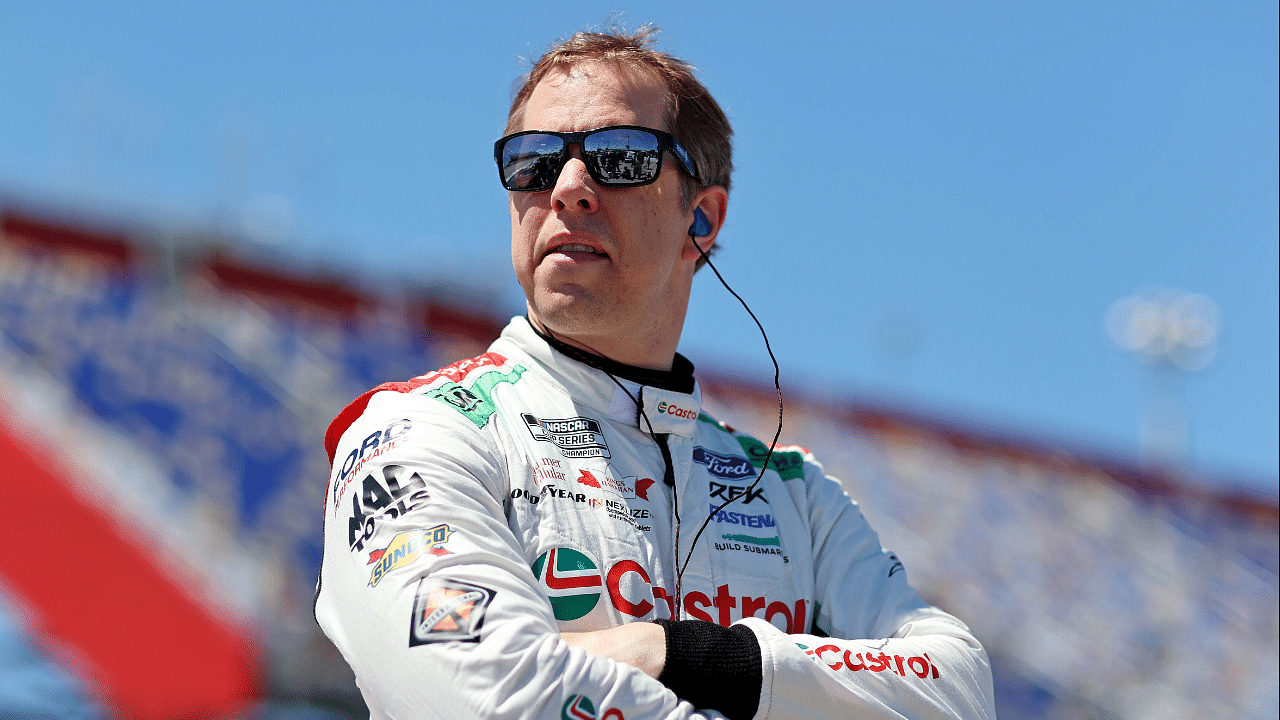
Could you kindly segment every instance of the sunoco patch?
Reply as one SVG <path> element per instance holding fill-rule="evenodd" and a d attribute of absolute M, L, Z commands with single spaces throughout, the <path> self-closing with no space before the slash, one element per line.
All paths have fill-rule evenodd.
<path fill-rule="evenodd" d="M 427 577 L 420 580 L 415 598 L 409 636 L 409 647 L 447 641 L 478 642 L 487 607 L 495 595 L 495 591 L 485 587 L 451 580 Z"/>
<path fill-rule="evenodd" d="M 576 417 L 557 419 L 540 419 L 530 413 L 522 413 L 521 416 L 535 440 L 554 444 L 562 455 L 567 458 L 611 457 L 599 422 L 593 419 L 584 417 Z"/>

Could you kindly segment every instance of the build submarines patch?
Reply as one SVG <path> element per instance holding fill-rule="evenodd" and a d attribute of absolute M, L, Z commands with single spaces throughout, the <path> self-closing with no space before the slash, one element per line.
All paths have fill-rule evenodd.
<path fill-rule="evenodd" d="M 486 611 L 495 594 L 493 590 L 482 586 L 441 578 L 426 577 L 419 582 L 415 598 L 409 636 L 409 647 L 447 641 L 478 642 Z"/>

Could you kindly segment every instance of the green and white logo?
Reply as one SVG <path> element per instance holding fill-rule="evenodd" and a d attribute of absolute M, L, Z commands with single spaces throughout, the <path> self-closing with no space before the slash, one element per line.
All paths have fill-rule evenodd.
<path fill-rule="evenodd" d="M 596 710 L 591 700 L 584 695 L 572 694 L 562 706 L 562 720 L 596 720 Z"/>
<path fill-rule="evenodd" d="M 539 583 L 551 602 L 556 619 L 562 621 L 576 620 L 590 613 L 600 599 L 602 582 L 598 566 L 585 554 L 569 548 L 553 548 L 536 559 L 531 568 Z"/>

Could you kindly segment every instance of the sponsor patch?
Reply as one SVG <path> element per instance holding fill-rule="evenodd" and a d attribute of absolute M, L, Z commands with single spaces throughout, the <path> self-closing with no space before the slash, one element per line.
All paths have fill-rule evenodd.
<path fill-rule="evenodd" d="M 496 368 L 505 364 L 508 359 L 497 353 L 489 352 L 476 357 L 462 360 L 439 370 L 419 377 L 425 384 L 429 384 L 442 378 L 446 378 L 454 383 L 461 383 L 468 374 L 475 370 L 488 367 Z"/>
<path fill-rule="evenodd" d="M 777 526 L 775 521 L 770 514 L 755 515 L 724 510 L 716 512 L 719 505 L 710 505 L 709 513 L 714 513 L 714 522 L 721 523 L 743 525 L 750 528 L 771 528 Z"/>
<path fill-rule="evenodd" d="M 736 438 L 754 467 L 758 468 L 763 465 L 765 457 L 769 458 L 768 467 L 776 472 L 782 480 L 804 479 L 804 458 L 803 449 L 795 446 L 784 446 L 775 448 L 771 454 L 767 445 L 755 438 L 739 434 Z"/>
<path fill-rule="evenodd" d="M 525 371 L 523 366 L 513 365 L 510 371 L 503 373 L 495 369 L 486 371 L 477 376 L 469 387 L 464 387 L 453 381 L 445 382 L 440 386 L 427 392 L 427 396 L 440 401 L 455 408 L 479 428 L 485 427 L 497 409 L 492 399 L 493 388 L 502 383 L 516 384 Z"/>
<path fill-rule="evenodd" d="M 554 419 L 541 419 L 529 413 L 522 413 L 521 416 L 535 440 L 553 444 L 565 458 L 611 457 L 610 453 L 599 422 L 591 418 L 577 417 Z"/>
<path fill-rule="evenodd" d="M 593 703 L 587 696 L 578 694 L 572 694 L 566 700 L 562 708 L 561 716 L 562 720 L 597 720 L 596 710 Z"/>
<path fill-rule="evenodd" d="M 533 466 L 533 472 L 534 478 L 538 481 L 564 481 L 566 477 L 564 469 L 562 466 L 562 461 L 554 458 L 540 458 L 537 463 Z"/>
<path fill-rule="evenodd" d="M 854 673 L 864 671 L 879 673 L 887 671 L 904 678 L 939 679 L 941 674 L 925 652 L 920 656 L 905 657 L 898 655 L 891 656 L 883 652 L 877 653 L 873 651 L 854 653 L 849 649 L 843 649 L 835 645 L 823 645 L 813 649 L 797 642 L 797 646 L 816 661 L 824 665 L 833 672 L 845 671 Z"/>
<path fill-rule="evenodd" d="M 742 499 L 743 505 L 749 505 L 757 500 L 767 504 L 768 500 L 764 496 L 764 490 L 761 486 L 754 489 L 750 486 L 744 487 L 727 485 L 710 480 L 709 485 L 709 496 L 717 499 L 721 502 Z"/>
<path fill-rule="evenodd" d="M 428 529 L 402 532 L 395 535 L 386 548 L 370 552 L 369 563 L 374 565 L 368 583 L 369 588 L 376 586 L 389 571 L 412 565 L 425 555 L 439 556 L 453 554 L 442 546 L 446 543 L 453 532 L 448 524 L 442 524 Z"/>
<path fill-rule="evenodd" d="M 807 600 L 797 598 L 792 605 L 787 601 L 760 596 L 737 595 L 726 585 L 719 585 L 713 597 L 696 590 L 690 590 L 684 596 L 683 606 L 686 614 L 694 618 L 727 627 L 737 620 L 747 617 L 759 617 L 788 633 L 809 633 Z"/>
<path fill-rule="evenodd" d="M 371 473 L 364 477 L 358 490 L 352 493 L 352 512 L 348 522 L 349 543 L 353 551 L 362 551 L 366 541 L 372 537 L 379 521 L 386 517 L 397 518 L 419 507 L 430 498 L 424 482 L 417 473 L 413 473 L 407 478 L 402 477 L 405 468 L 398 465 L 388 465 L 382 468 L 382 482 Z"/>
<path fill-rule="evenodd" d="M 427 578 L 420 580 L 415 598 L 409 636 L 409 647 L 444 641 L 478 642 L 486 610 L 496 593 L 491 589 L 473 584 L 439 578 Z"/>
<path fill-rule="evenodd" d="M 673 402 L 662 400 L 657 405 L 657 411 L 659 415 L 668 415 L 679 418 L 689 420 L 696 419 L 699 413 L 694 407 L 684 407 Z"/>
<path fill-rule="evenodd" d="M 372 461 L 397 445 L 412 425 L 409 419 L 405 418 L 392 422 L 383 430 L 376 430 L 364 438 L 360 446 L 352 450 L 345 459 L 337 478 L 338 482 L 333 483 L 333 506 L 336 511 L 341 498 L 349 484 L 363 469 L 366 463 Z"/>
<path fill-rule="evenodd" d="M 654 480 L 650 478 L 639 478 L 635 484 L 635 490 L 636 496 L 648 502 L 648 491 L 651 486 L 655 484 Z"/>
<path fill-rule="evenodd" d="M 760 537 L 744 534 L 727 533 L 720 535 L 724 542 L 713 542 L 714 549 L 722 551 L 728 550 L 765 555 L 774 555 L 783 556 L 784 562 L 789 560 L 782 554 L 780 539 L 776 537 Z"/>
<path fill-rule="evenodd" d="M 600 572 L 594 561 L 585 554 L 569 548 L 554 548 L 539 556 L 531 568 L 541 587 L 549 599 L 556 619 L 562 621 L 576 620 L 590 613 L 600 599 L 602 584 Z"/>
<path fill-rule="evenodd" d="M 754 477 L 757 473 L 751 462 L 747 458 L 734 455 L 724 455 L 698 446 L 693 449 L 692 459 L 696 463 L 706 466 L 708 473 L 721 478 L 737 480 Z"/>

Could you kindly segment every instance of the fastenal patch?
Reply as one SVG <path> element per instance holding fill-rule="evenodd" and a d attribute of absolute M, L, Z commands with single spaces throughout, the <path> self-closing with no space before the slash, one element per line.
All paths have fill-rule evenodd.
<path fill-rule="evenodd" d="M 593 419 L 584 417 L 576 417 L 557 419 L 541 419 L 529 413 L 522 413 L 521 416 L 535 440 L 554 444 L 562 455 L 568 458 L 611 457 L 599 422 Z"/>
<path fill-rule="evenodd" d="M 395 535 L 385 549 L 370 551 L 369 563 L 374 565 L 368 583 L 370 587 L 375 587 L 388 572 L 411 565 L 425 555 L 439 556 L 453 554 L 442 546 L 446 543 L 453 532 L 446 523 L 427 529 L 402 532 Z"/>
<path fill-rule="evenodd" d="M 496 592 L 486 587 L 440 578 L 423 578 L 418 585 L 410 627 L 409 646 L 448 641 L 478 642 L 486 610 Z"/>

